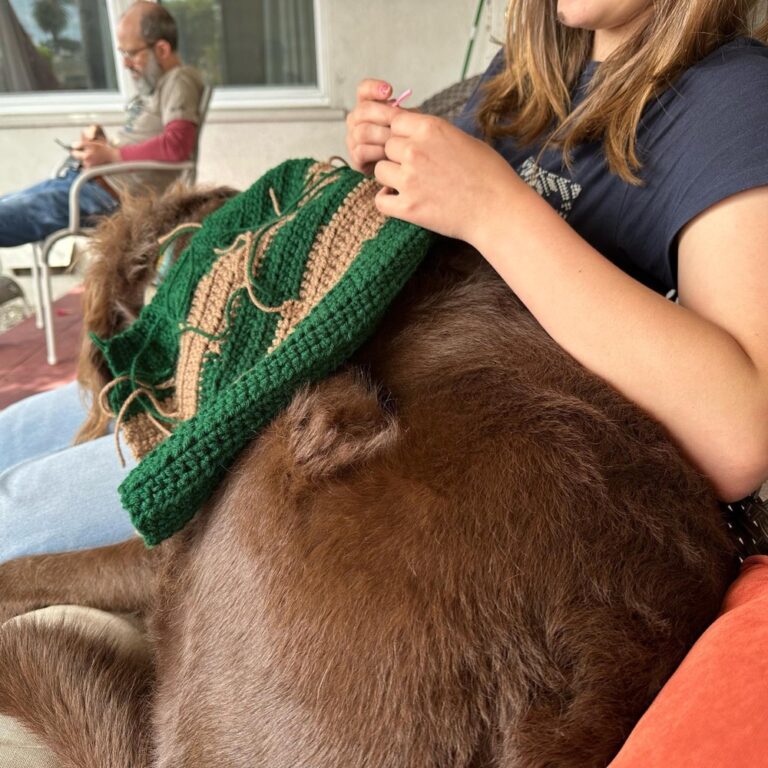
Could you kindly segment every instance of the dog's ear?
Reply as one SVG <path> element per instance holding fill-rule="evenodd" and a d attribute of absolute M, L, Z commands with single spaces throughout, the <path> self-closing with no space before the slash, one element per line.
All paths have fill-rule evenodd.
<path fill-rule="evenodd" d="M 327 380 L 320 386 L 305 389 L 297 394 L 281 419 L 281 426 L 293 464 L 292 472 L 314 480 L 335 475 L 342 471 L 361 464 L 385 451 L 395 443 L 399 432 L 398 423 L 392 408 L 392 402 L 366 380 L 360 371 L 347 370 Z"/>

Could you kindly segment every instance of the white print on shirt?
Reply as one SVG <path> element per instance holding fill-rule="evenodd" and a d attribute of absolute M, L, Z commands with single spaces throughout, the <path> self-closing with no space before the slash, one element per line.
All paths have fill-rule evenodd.
<path fill-rule="evenodd" d="M 137 94 L 129 101 L 125 108 L 127 116 L 123 130 L 127 133 L 133 132 L 135 123 L 140 114 L 144 111 L 145 105 L 143 97 Z"/>
<path fill-rule="evenodd" d="M 541 196 L 548 201 L 563 219 L 567 218 L 573 207 L 574 202 L 582 190 L 581 185 L 542 168 L 536 163 L 533 157 L 528 157 L 517 170 L 521 178 Z"/>

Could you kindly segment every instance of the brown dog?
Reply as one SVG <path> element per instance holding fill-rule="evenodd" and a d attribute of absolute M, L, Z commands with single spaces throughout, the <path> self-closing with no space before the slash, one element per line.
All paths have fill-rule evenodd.
<path fill-rule="evenodd" d="M 11 623 L 0 630 L 0 712 L 14 715 L 45 739 L 66 766 L 312 768 L 604 767 L 686 651 L 718 611 L 733 559 L 716 501 L 705 481 L 686 464 L 660 427 L 562 351 L 476 253 L 441 240 L 395 303 L 378 332 L 347 368 L 297 395 L 290 406 L 245 450 L 215 495 L 182 532 L 149 553 L 138 541 L 93 552 L 24 559 L 0 566 L 0 599 L 6 616 L 52 603 L 73 602 L 146 615 L 153 651 L 151 661 L 66 629 Z M 113 230 L 130 227 L 134 213 L 125 207 Z"/>

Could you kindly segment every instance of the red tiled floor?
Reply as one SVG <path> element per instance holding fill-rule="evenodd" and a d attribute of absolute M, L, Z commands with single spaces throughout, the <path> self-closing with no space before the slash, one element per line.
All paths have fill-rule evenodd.
<path fill-rule="evenodd" d="M 78 286 L 54 303 L 54 320 L 56 347 L 58 362 L 55 366 L 49 366 L 46 360 L 45 341 L 43 331 L 35 327 L 34 317 L 28 318 L 20 324 L 0 335 L 0 409 L 32 394 L 51 389 L 74 379 L 77 357 L 79 352 L 82 317 L 81 299 L 82 287 Z"/>

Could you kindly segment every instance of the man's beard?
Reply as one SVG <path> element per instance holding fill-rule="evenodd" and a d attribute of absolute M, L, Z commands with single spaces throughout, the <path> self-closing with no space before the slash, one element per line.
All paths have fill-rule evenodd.
<path fill-rule="evenodd" d="M 151 95 L 154 91 L 160 78 L 164 73 L 153 51 L 149 51 L 149 55 L 146 63 L 142 71 L 137 73 L 136 85 L 138 93 L 143 96 Z"/>

